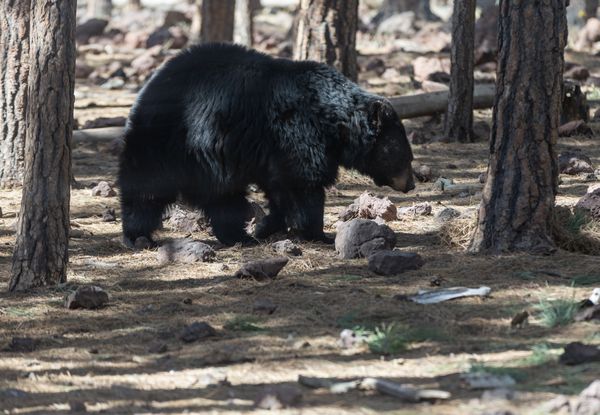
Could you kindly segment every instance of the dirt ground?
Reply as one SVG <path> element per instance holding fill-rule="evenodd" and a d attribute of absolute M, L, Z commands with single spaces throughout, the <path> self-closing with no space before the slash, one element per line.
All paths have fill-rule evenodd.
<path fill-rule="evenodd" d="M 366 260 L 339 260 L 332 245 L 300 243 L 304 255 L 293 258 L 276 279 L 268 282 L 234 279 L 233 274 L 244 261 L 274 256 L 268 243 L 252 248 L 222 248 L 207 232 L 190 235 L 218 248 L 214 263 L 160 265 L 155 250 L 131 251 L 120 245 L 120 220 L 108 224 L 100 219 L 106 207 L 115 208 L 119 217 L 118 198 L 91 197 L 91 186 L 101 180 L 115 182 L 116 157 L 109 152 L 110 141 L 75 142 L 73 154 L 75 177 L 84 188 L 72 190 L 72 227 L 84 231 L 71 240 L 68 283 L 22 295 L 0 292 L 0 410 L 8 414 L 65 414 L 85 411 L 114 414 L 257 413 L 268 412 L 254 408 L 253 401 L 266 386 L 296 385 L 304 394 L 299 406 L 277 412 L 293 414 L 479 414 L 494 410 L 509 410 L 516 414 L 544 413 L 539 406 L 559 394 L 574 396 L 600 375 L 600 363 L 569 367 L 557 362 L 564 345 L 574 341 L 600 345 L 599 324 L 579 323 L 556 328 L 542 327 L 534 307 L 543 299 L 587 299 L 593 286 L 600 286 L 600 258 L 561 251 L 551 256 L 510 255 L 495 257 L 473 256 L 440 243 L 439 224 L 433 216 L 411 218 L 387 223 L 397 234 L 399 250 L 418 253 L 426 260 L 423 268 L 393 277 L 380 277 L 367 270 Z M 333 235 L 338 214 L 365 190 L 390 198 L 399 207 L 430 201 L 434 214 L 448 206 L 469 214 L 478 206 L 480 196 L 452 197 L 435 190 L 432 183 L 419 183 L 416 190 L 406 195 L 374 186 L 369 179 L 344 170 L 336 189 L 327 193 L 325 230 Z M 447 390 L 453 395 L 445 402 L 410 404 L 372 392 L 354 391 L 342 395 L 298 386 L 298 375 L 337 379 L 382 377 L 405 384 Z M 476 183 L 487 164 L 488 145 L 484 139 L 472 144 L 426 144 L 413 146 L 416 162 L 433 167 L 437 174 L 462 183 Z M 387 357 L 372 353 L 365 345 L 343 350 L 337 343 L 342 329 L 355 326 L 370 327 L 393 323 L 404 329 L 425 333 L 405 350 Z M 134 93 L 109 91 L 79 83 L 76 116 L 80 123 L 98 116 L 126 115 Z M 14 221 L 19 209 L 20 190 L 0 192 L 0 287 L 7 287 L 14 239 Z M 459 377 L 476 366 L 510 374 L 517 382 L 512 400 L 482 398 L 482 392 L 469 390 Z M 434 305 L 419 305 L 396 298 L 429 287 L 435 278 L 443 286 L 492 287 L 491 297 L 462 299 Z M 62 298 L 78 285 L 99 285 L 110 293 L 110 305 L 98 310 L 65 310 Z M 582 176 L 563 176 L 557 203 L 574 205 L 591 183 Z M 598 165 L 600 152 L 597 142 L 600 125 L 593 125 L 595 137 L 560 138 L 559 151 L 579 147 Z M 206 321 L 218 330 L 218 336 L 187 345 L 178 338 L 184 326 L 197 321 Z M 32 352 L 13 352 L 4 350 L 13 337 L 32 337 L 38 344 Z M 406 121 L 407 130 L 438 131 L 441 121 L 425 118 Z M 531 311 L 530 323 L 519 330 L 509 327 L 513 316 L 524 309 Z M 253 312 L 254 302 L 269 299 L 278 307 L 271 315 Z M 159 235 L 159 241 L 188 236 L 165 228 Z M 230 322 L 247 320 L 255 325 L 254 329 L 231 328 Z M 491 111 L 477 111 L 477 120 L 491 122 Z M 363 74 L 362 84 L 377 92 L 382 83 L 369 83 Z M 410 83 L 393 85 L 395 91 L 410 90 Z M 399 54 L 398 62 L 409 62 L 413 55 Z M 545 349 L 544 359 L 535 359 L 538 349 Z M 250 196 L 262 203 L 260 193 Z"/>

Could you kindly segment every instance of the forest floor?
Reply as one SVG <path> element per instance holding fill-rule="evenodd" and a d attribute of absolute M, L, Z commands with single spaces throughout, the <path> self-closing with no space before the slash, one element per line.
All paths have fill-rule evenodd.
<path fill-rule="evenodd" d="M 190 236 L 216 247 L 216 259 L 213 263 L 160 264 L 155 250 L 133 251 L 122 247 L 120 222 L 104 223 L 100 217 L 107 206 L 119 212 L 118 198 L 92 198 L 90 188 L 99 181 L 115 182 L 117 158 L 109 152 L 110 141 L 75 142 L 73 153 L 75 178 L 84 188 L 72 190 L 71 211 L 73 228 L 84 231 L 71 240 L 68 283 L 22 295 L 0 291 L 0 412 L 15 414 L 68 414 L 86 411 L 114 414 L 263 413 L 252 404 L 265 387 L 296 386 L 303 392 L 299 406 L 279 411 L 291 414 L 475 414 L 504 410 L 519 414 L 545 413 L 541 405 L 559 395 L 574 397 L 600 374 L 600 362 L 568 367 L 557 361 L 565 345 L 575 341 L 600 345 L 599 324 L 575 323 L 553 328 L 543 327 L 537 307 L 544 300 L 578 301 L 589 297 L 592 287 L 600 286 L 600 258 L 561 250 L 550 256 L 513 255 L 474 256 L 440 242 L 440 225 L 434 214 L 449 206 L 470 215 L 477 207 L 481 196 L 455 197 L 437 191 L 432 183 L 418 183 L 416 190 L 406 195 L 374 186 L 370 180 L 350 171 L 343 171 L 335 191 L 327 192 L 325 230 L 333 235 L 338 214 L 365 190 L 391 199 L 399 208 L 421 202 L 432 203 L 434 215 L 388 222 L 397 235 L 397 250 L 420 253 L 426 264 L 420 269 L 389 278 L 369 272 L 366 259 L 340 260 L 331 245 L 300 242 L 303 254 L 293 258 L 276 279 L 266 282 L 236 279 L 233 274 L 245 261 L 273 256 L 269 242 L 252 248 L 221 248 L 210 234 L 201 231 Z M 486 168 L 489 148 L 486 139 L 471 144 L 439 143 L 412 145 L 416 162 L 429 165 L 441 176 L 463 183 L 476 183 Z M 342 380 L 377 376 L 405 384 L 449 391 L 453 395 L 445 402 L 408 404 L 374 392 L 356 391 L 340 394 L 298 386 L 298 375 Z M 412 336 L 404 349 L 387 356 L 372 353 L 365 344 L 343 350 L 338 343 L 342 329 L 383 327 L 392 324 Z M 127 106 L 110 107 L 111 102 L 131 102 L 134 94 L 78 84 L 77 118 L 80 122 L 100 116 L 127 115 Z M 15 222 L 21 198 L 19 189 L 0 193 L 0 287 L 8 286 Z M 469 298 L 421 306 L 397 298 L 430 287 L 434 279 L 444 287 L 492 287 L 489 298 Z M 460 375 L 478 370 L 510 375 L 517 382 L 511 399 L 495 398 L 467 388 Z M 67 310 L 62 303 L 65 295 L 79 285 L 99 285 L 111 294 L 108 306 L 98 310 Z M 558 150 L 580 148 L 596 164 L 600 164 L 599 125 L 591 123 L 595 138 L 576 137 L 559 139 Z M 591 183 L 583 176 L 562 176 L 557 204 L 573 206 Z M 217 329 L 217 337 L 189 344 L 178 339 L 185 325 L 204 320 Z M 407 130 L 440 132 L 440 121 L 425 118 L 406 121 Z M 13 337 L 34 338 L 35 346 L 31 352 L 16 352 L 5 349 Z M 521 328 L 511 328 L 511 317 L 524 310 L 531 312 L 530 323 Z M 278 307 L 273 314 L 256 313 L 252 307 L 258 300 L 270 300 Z M 158 235 L 158 241 L 189 236 L 166 228 Z M 476 112 L 477 119 L 491 124 L 490 110 Z M 414 55 L 400 53 L 393 58 L 407 64 Z M 94 108 L 85 105 L 85 99 L 97 102 Z M 250 197 L 264 204 L 260 193 Z M 410 90 L 409 82 L 397 89 Z"/>

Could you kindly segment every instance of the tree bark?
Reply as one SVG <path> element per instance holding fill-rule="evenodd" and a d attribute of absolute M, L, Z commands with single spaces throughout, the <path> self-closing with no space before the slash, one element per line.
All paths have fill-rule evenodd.
<path fill-rule="evenodd" d="M 294 58 L 298 60 L 313 60 L 326 63 L 336 68 L 351 80 L 356 81 L 357 77 L 356 35 L 358 22 L 358 0 L 301 0 L 301 17 L 299 23 Z"/>
<path fill-rule="evenodd" d="M 75 24 L 76 2 L 67 0 L 56 0 L 52 2 L 32 1 L 30 36 L 30 68 L 27 107 L 27 133 L 25 151 L 25 172 L 23 193 L 18 222 L 17 236 L 12 263 L 12 272 L 9 288 L 13 292 L 66 281 L 66 267 L 68 259 L 69 213 L 71 169 L 71 141 L 73 124 L 75 57 Z"/>
<path fill-rule="evenodd" d="M 235 5 L 235 18 L 234 41 L 239 44 L 251 47 L 253 43 L 253 20 L 256 7 L 253 0 L 236 0 Z"/>
<path fill-rule="evenodd" d="M 200 41 L 204 43 L 213 42 L 233 42 L 235 7 L 235 0 L 203 0 L 201 8 Z"/>
<path fill-rule="evenodd" d="M 112 0 L 88 0 L 87 7 L 87 16 L 90 18 L 102 18 L 108 20 L 110 20 L 112 13 Z"/>
<path fill-rule="evenodd" d="M 455 0 L 452 23 L 451 68 L 451 75 L 448 108 L 445 123 L 445 135 L 450 141 L 467 142 L 473 142 L 473 102 L 474 80 L 474 40 L 475 20 L 476 0 Z"/>
<path fill-rule="evenodd" d="M 597 16 L 597 12 L 599 5 L 599 0 L 585 0 L 585 16 L 586 20 L 592 18 L 596 18 Z"/>
<path fill-rule="evenodd" d="M 557 139 L 562 95 L 562 78 L 564 66 L 564 52 L 567 36 L 566 7 L 565 0 L 500 0 L 499 47 L 496 96 L 494 108 L 492 132 L 490 145 L 491 153 L 487 179 L 479 212 L 478 223 L 470 248 L 471 252 L 496 253 L 515 251 L 525 251 L 545 254 L 554 252 L 555 246 L 551 233 L 552 216 L 558 183 L 558 169 L 555 148 Z"/>
<path fill-rule="evenodd" d="M 27 82 L 29 71 L 29 30 L 30 0 L 4 0 L 0 10 L 0 84 L 0 188 L 9 188 L 22 185 L 24 170 L 24 150 L 26 131 Z"/>

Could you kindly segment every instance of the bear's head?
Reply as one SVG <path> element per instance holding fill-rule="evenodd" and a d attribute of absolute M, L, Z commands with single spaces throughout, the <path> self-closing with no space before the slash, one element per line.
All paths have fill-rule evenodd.
<path fill-rule="evenodd" d="M 394 189 L 405 193 L 415 188 L 412 166 L 413 154 L 401 121 L 389 101 L 382 99 L 372 101 L 367 107 L 367 115 L 371 131 L 373 131 L 372 142 L 363 167 L 365 173 L 373 179 L 376 185 L 381 186 L 387 185 Z"/>

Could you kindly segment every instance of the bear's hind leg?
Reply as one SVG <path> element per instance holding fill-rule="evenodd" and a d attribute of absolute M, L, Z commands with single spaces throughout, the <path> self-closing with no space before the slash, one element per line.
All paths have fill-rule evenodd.
<path fill-rule="evenodd" d="M 267 198 L 269 201 L 269 212 L 256 226 L 255 233 L 255 237 L 259 239 L 265 239 L 278 232 L 285 232 L 287 228 L 285 217 L 285 201 L 280 197 L 284 194 L 280 192 L 267 192 Z"/>
<path fill-rule="evenodd" d="M 130 195 L 122 195 L 121 198 L 123 235 L 123 241 L 126 246 L 135 247 L 136 240 L 141 237 L 145 237 L 151 243 L 153 243 L 152 236 L 153 232 L 159 228 L 161 224 L 163 212 L 166 206 L 174 202 L 176 198 L 169 199 L 163 198 L 159 199 L 153 198 L 145 198 L 138 195 L 134 196 Z"/>
<path fill-rule="evenodd" d="M 251 211 L 251 207 L 246 197 L 242 194 L 231 195 L 223 196 L 216 201 L 204 206 L 203 208 L 209 220 L 214 234 L 221 243 L 230 246 L 240 243 L 247 245 L 257 244 L 255 240 L 246 233 L 245 226 Z"/>

